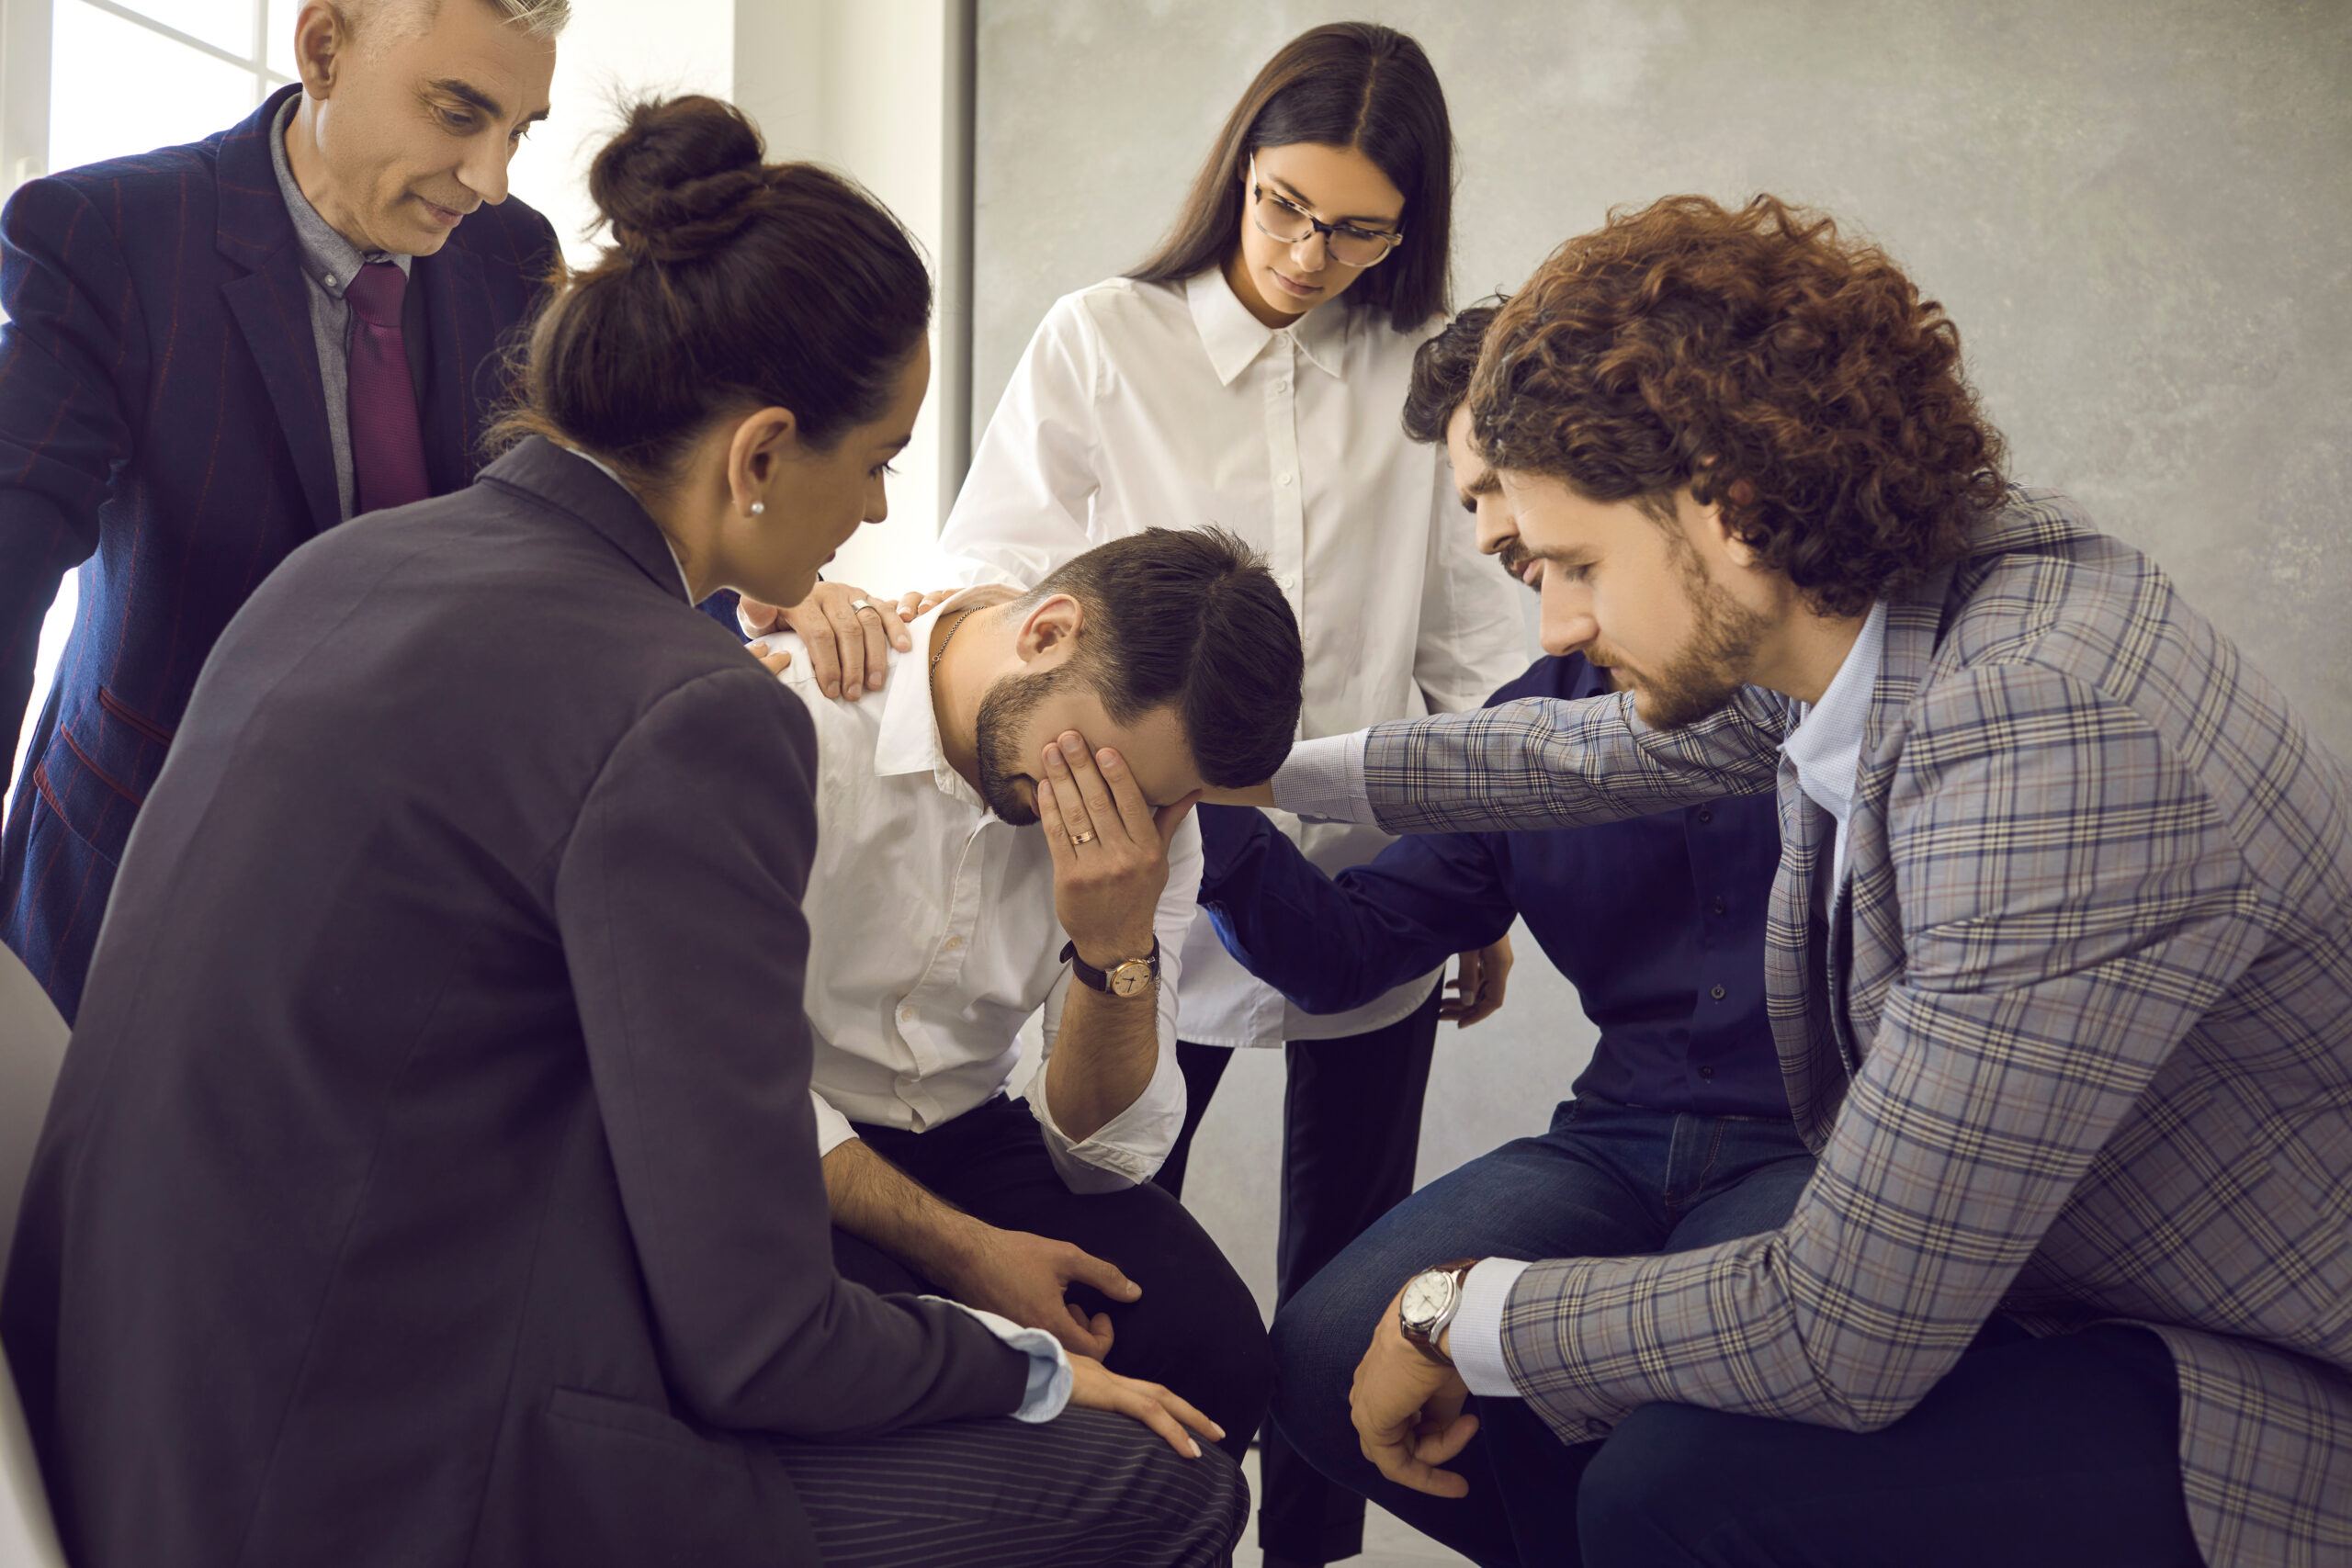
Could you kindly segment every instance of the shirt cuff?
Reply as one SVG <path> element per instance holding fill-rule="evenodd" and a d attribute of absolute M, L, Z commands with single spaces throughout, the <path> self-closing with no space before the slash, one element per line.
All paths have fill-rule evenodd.
<path fill-rule="evenodd" d="M 1510 1290 L 1530 1263 L 1505 1258 L 1487 1258 L 1476 1264 L 1464 1280 L 1463 1295 L 1447 1336 L 1448 1351 L 1469 1393 L 1483 1397 L 1521 1397 L 1505 1361 L 1502 1345 L 1502 1320 Z"/>
<path fill-rule="evenodd" d="M 1378 825 L 1364 785 L 1364 765 L 1369 731 L 1296 742 L 1272 782 L 1276 807 L 1306 819 Z"/>
<path fill-rule="evenodd" d="M 812 1089 L 810 1096 L 815 1117 L 818 1147 L 820 1159 L 839 1145 L 856 1137 L 850 1120 Z"/>
<path fill-rule="evenodd" d="M 1054 1420 L 1066 1408 L 1074 1386 L 1074 1375 L 1066 1350 L 1051 1335 L 1041 1329 L 1023 1327 L 998 1314 L 954 1302 L 947 1302 L 972 1315 L 1006 1345 L 1031 1357 L 1023 1401 L 1012 1414 L 1013 1419 L 1030 1423 L 1041 1423 Z M 925 1298 L 945 1302 L 947 1298 Z"/>

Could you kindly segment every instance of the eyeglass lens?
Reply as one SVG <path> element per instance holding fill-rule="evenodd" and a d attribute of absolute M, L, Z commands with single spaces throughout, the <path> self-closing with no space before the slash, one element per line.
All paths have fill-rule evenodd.
<path fill-rule="evenodd" d="M 1313 219 L 1299 209 L 1268 192 L 1261 192 L 1255 204 L 1255 220 L 1271 237 L 1293 244 L 1303 243 L 1317 230 Z M 1394 243 L 1386 236 L 1343 225 L 1326 231 L 1326 240 L 1331 257 L 1346 265 L 1360 266 L 1371 265 L 1385 257 Z"/>

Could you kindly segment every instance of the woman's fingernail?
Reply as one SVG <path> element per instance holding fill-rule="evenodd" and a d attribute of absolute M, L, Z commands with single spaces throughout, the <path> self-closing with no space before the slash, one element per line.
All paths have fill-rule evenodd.
<path fill-rule="evenodd" d="M 1197 1440 L 1188 1438 L 1191 1450 L 1192 1457 L 1198 1459 L 1203 1456 L 1203 1451 Z"/>

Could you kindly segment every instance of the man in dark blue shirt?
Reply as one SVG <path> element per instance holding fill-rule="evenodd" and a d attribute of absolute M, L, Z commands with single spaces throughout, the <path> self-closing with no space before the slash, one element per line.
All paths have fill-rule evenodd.
<path fill-rule="evenodd" d="M 1763 925 L 1780 852 L 1775 800 L 1766 795 L 1730 798 L 1621 823 L 1569 830 L 1413 835 L 1333 879 L 1314 867 L 1255 809 L 1201 807 L 1207 866 L 1200 895 L 1227 946 L 1244 965 L 1310 1012 L 1344 1010 L 1504 935 L 1521 916 L 1600 1031 L 1592 1059 L 1544 1135 L 1517 1140 L 1450 1173 L 1391 1211 L 1280 1308 L 1272 1329 L 1279 1379 L 1272 1422 L 1323 1473 L 1483 1563 L 1548 1561 L 1575 1539 L 1574 1488 L 1558 1486 L 1558 1439 L 1516 1400 L 1479 1401 L 1480 1433 L 1451 1467 L 1471 1478 L 1467 1499 L 1435 1497 L 1387 1483 L 1363 1455 L 1348 1410 L 1351 1375 L 1404 1280 L 1452 1258 L 1621 1257 L 1690 1249 L 1774 1228 L 1788 1216 L 1813 1165 L 1793 1128 L 1765 1007 Z M 1476 516 L 1481 546 L 1517 575 L 1522 565 L 1506 503 L 1466 439 L 1464 396 L 1492 309 L 1474 307 L 1422 348 L 1416 363 L 1405 423 L 1418 440 L 1446 440 L 1464 506 Z M 1544 659 L 1488 700 L 1591 697 L 1610 690 L 1609 671 L 1573 656 Z M 1361 1550 L 1335 1517 L 1324 1561 Z M 1460 1320 L 1451 1338 L 1459 1355 L 1483 1337 Z"/>

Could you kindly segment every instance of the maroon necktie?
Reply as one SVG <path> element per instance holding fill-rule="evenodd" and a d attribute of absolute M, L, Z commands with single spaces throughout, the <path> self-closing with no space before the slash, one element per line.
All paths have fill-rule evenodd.
<path fill-rule="evenodd" d="M 363 265 L 346 287 L 345 298 L 358 318 L 350 350 L 348 403 L 351 445 L 356 491 L 356 512 L 364 513 L 423 501 L 429 495 L 417 410 L 401 323 L 407 276 L 395 263 L 379 262 Z"/>

